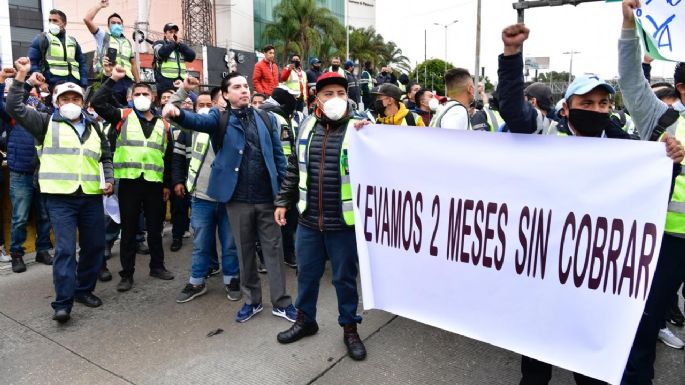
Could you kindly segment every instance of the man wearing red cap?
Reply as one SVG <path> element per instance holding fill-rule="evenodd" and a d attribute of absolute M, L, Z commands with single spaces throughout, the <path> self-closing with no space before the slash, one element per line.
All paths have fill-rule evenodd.
<path fill-rule="evenodd" d="M 317 333 L 316 308 L 320 281 L 323 275 L 327 258 L 331 262 L 333 281 L 337 293 L 339 314 L 338 322 L 344 329 L 344 341 L 350 357 L 356 360 L 363 360 L 366 356 L 366 350 L 357 332 L 357 324 L 361 322 L 361 317 L 357 314 L 358 296 L 357 284 L 358 262 L 354 226 L 353 206 L 348 161 L 349 133 L 353 128 L 355 122 L 353 109 L 348 104 L 347 79 L 336 72 L 328 72 L 318 78 L 316 85 L 316 108 L 313 114 L 301 124 L 295 151 L 289 158 L 286 176 L 276 200 L 275 221 L 283 227 L 286 223 L 286 209 L 296 203 L 300 212 L 296 243 L 298 259 L 298 273 L 297 319 L 291 328 L 278 334 L 277 341 L 286 344 Z"/>

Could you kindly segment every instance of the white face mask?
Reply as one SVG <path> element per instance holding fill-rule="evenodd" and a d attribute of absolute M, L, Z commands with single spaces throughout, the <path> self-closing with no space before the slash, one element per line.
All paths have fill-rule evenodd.
<path fill-rule="evenodd" d="M 49 23 L 48 28 L 48 30 L 51 34 L 56 35 L 60 33 L 61 29 L 59 25 L 53 23 Z"/>
<path fill-rule="evenodd" d="M 339 97 L 335 97 L 325 102 L 323 108 L 323 112 L 330 120 L 335 121 L 339 120 L 344 117 L 347 110 L 348 105 L 347 101 Z"/>
<path fill-rule="evenodd" d="M 45 99 L 49 96 L 51 95 L 47 92 L 41 92 L 40 95 L 43 99 Z"/>
<path fill-rule="evenodd" d="M 151 99 L 145 96 L 139 96 L 134 98 L 134 106 L 137 110 L 141 112 L 145 112 L 149 110 L 151 105 Z"/>
<path fill-rule="evenodd" d="M 430 102 L 428 104 L 431 111 L 436 111 L 439 105 L 439 101 L 437 99 L 433 98 L 432 99 L 428 101 Z"/>
<path fill-rule="evenodd" d="M 211 108 L 204 107 L 197 111 L 198 114 L 205 114 L 205 115 L 209 113 L 210 109 Z"/>
<path fill-rule="evenodd" d="M 81 107 L 73 103 L 69 103 L 62 105 L 59 109 L 60 115 L 66 119 L 72 121 L 78 119 L 81 115 Z"/>

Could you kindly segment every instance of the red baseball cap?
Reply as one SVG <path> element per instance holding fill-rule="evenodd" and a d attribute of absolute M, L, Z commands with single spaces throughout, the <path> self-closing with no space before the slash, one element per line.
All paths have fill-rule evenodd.
<path fill-rule="evenodd" d="M 318 92 L 326 86 L 333 84 L 337 84 L 343 86 L 346 90 L 348 86 L 348 80 L 337 72 L 326 72 L 317 79 L 316 86 L 316 91 Z"/>

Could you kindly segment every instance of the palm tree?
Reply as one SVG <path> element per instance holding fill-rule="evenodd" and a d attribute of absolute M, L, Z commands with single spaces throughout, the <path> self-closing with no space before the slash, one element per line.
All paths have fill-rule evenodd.
<path fill-rule="evenodd" d="M 402 51 L 394 42 L 390 41 L 385 46 L 381 53 L 381 56 L 385 63 L 389 64 L 398 69 L 406 73 L 410 72 L 411 68 L 408 58 L 404 55 Z"/>
<path fill-rule="evenodd" d="M 350 35 L 350 52 L 352 57 L 361 63 L 369 61 L 376 66 L 392 65 L 396 68 L 404 72 L 409 72 L 411 68 L 409 63 L 409 59 L 405 56 L 400 48 L 392 41 L 386 43 L 382 35 L 378 34 L 373 27 L 365 29 L 353 29 Z"/>
<path fill-rule="evenodd" d="M 336 39 L 340 34 L 344 35 L 344 28 L 337 19 L 328 9 L 318 6 L 315 0 L 282 0 L 280 4 L 273 8 L 273 22 L 266 27 L 264 36 L 280 49 L 279 53 L 285 59 L 289 53 L 296 52 L 308 58 L 311 52 L 322 46 L 327 38 Z"/>

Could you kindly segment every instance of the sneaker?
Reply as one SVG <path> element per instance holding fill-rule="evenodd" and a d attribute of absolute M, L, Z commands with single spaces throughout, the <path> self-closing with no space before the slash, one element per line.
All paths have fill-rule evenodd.
<path fill-rule="evenodd" d="M 685 317 L 679 308 L 677 303 L 674 303 L 667 313 L 666 320 L 670 323 L 676 326 L 681 327 L 685 324 Z"/>
<path fill-rule="evenodd" d="M 284 318 L 291 322 L 295 322 L 297 319 L 297 311 L 295 307 L 291 304 L 286 307 L 281 307 L 273 306 L 272 310 L 272 314 L 275 316 Z"/>
<path fill-rule="evenodd" d="M 284 257 L 284 264 L 294 269 L 298 268 L 297 267 L 297 264 L 295 256 L 294 255 L 292 256 L 288 256 Z"/>
<path fill-rule="evenodd" d="M 4 245 L 0 245 L 0 262 L 5 262 L 3 263 L 11 262 L 12 260 L 12 258 L 8 255 L 7 254 L 5 250 Z"/>
<path fill-rule="evenodd" d="M 201 295 L 206 294 L 207 290 L 206 284 L 196 285 L 198 286 L 188 283 L 177 297 L 176 300 L 177 303 L 185 303 L 190 301 Z"/>
<path fill-rule="evenodd" d="M 142 242 L 137 242 L 136 251 L 137 254 L 141 254 L 145 255 L 150 254 L 150 251 L 146 241 L 140 241 Z"/>
<path fill-rule="evenodd" d="M 263 310 L 263 307 L 261 303 L 254 305 L 248 304 L 246 302 L 236 315 L 236 321 L 242 323 L 247 321 L 255 315 Z"/>
<path fill-rule="evenodd" d="M 210 267 L 205 277 L 206 278 L 208 278 L 217 274 L 222 271 L 220 267 Z"/>
<path fill-rule="evenodd" d="M 682 349 L 685 345 L 682 340 L 675 336 L 669 328 L 665 327 L 665 328 L 659 330 L 658 337 L 664 344 L 675 349 Z"/>
<path fill-rule="evenodd" d="M 241 299 L 242 295 L 240 287 L 240 282 L 239 278 L 232 278 L 229 284 L 225 285 L 225 289 L 227 294 L 227 298 L 232 301 L 237 301 Z"/>
<path fill-rule="evenodd" d="M 266 274 L 267 272 L 267 270 L 264 264 L 261 260 L 258 260 L 257 267 L 257 269 L 258 273 L 262 274 Z"/>
<path fill-rule="evenodd" d="M 188 239 L 186 238 L 190 238 L 192 235 L 190 231 L 185 231 L 182 237 Z"/>

